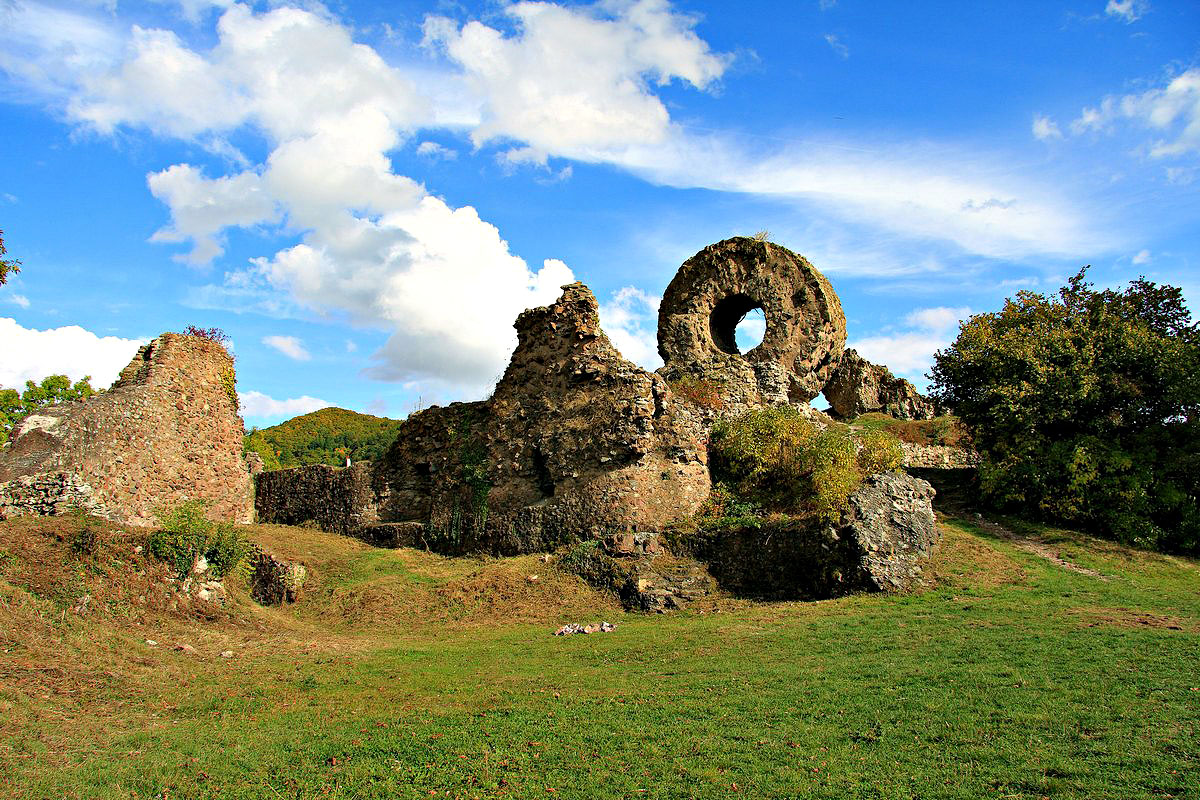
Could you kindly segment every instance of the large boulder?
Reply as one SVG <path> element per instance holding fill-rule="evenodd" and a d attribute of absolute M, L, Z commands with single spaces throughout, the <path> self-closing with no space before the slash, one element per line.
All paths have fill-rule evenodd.
<path fill-rule="evenodd" d="M 873 364 L 860 356 L 853 348 L 843 354 L 839 364 L 824 388 L 824 394 L 835 414 L 842 419 L 851 419 L 868 412 L 881 412 L 899 419 L 914 420 L 934 419 L 936 413 L 934 404 L 916 391 L 915 387 L 906 380 L 894 376 L 887 367 Z"/>
<path fill-rule="evenodd" d="M 665 365 L 659 372 L 671 380 L 686 376 L 720 386 L 726 403 L 734 409 L 764 404 L 805 403 L 821 392 L 836 366 L 846 340 L 846 323 L 838 297 L 824 276 L 803 257 L 777 244 L 745 237 L 735 237 L 706 247 L 684 263 L 664 293 L 659 312 L 658 346 Z M 761 344 L 742 354 L 734 339 L 734 330 L 748 312 L 761 308 L 767 325 Z"/>

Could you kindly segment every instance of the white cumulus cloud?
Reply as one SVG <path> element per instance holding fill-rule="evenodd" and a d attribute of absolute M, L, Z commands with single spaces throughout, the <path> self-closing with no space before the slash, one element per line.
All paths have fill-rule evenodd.
<path fill-rule="evenodd" d="M 1107 15 L 1116 17 L 1128 24 L 1138 20 L 1149 11 L 1149 3 L 1145 0 L 1108 0 L 1104 10 Z"/>
<path fill-rule="evenodd" d="M 241 414 L 246 418 L 254 418 L 260 420 L 274 420 L 296 416 L 332 406 L 329 402 L 309 396 L 279 400 L 257 391 L 238 392 Z"/>
<path fill-rule="evenodd" d="M 1156 132 L 1162 137 L 1149 144 L 1149 156 L 1156 158 L 1181 156 L 1190 153 L 1200 153 L 1200 68 L 1192 68 L 1169 80 L 1165 87 L 1148 90 L 1142 93 L 1105 97 L 1098 106 L 1085 108 L 1071 126 L 1072 133 L 1103 132 L 1112 129 L 1117 122 L 1130 121 Z"/>
<path fill-rule="evenodd" d="M 0 360 L 0 387 L 23 389 L 26 380 L 39 381 L 48 375 L 65 374 L 74 382 L 90 375 L 92 386 L 105 389 L 114 382 L 123 368 L 131 361 L 138 349 L 146 340 L 128 339 L 112 336 L 100 336 L 79 326 L 67 326 L 43 330 L 25 328 L 10 318 L 0 318 L 0 342 L 4 343 L 4 356 Z"/>
<path fill-rule="evenodd" d="M 518 2 L 503 8 L 519 30 L 512 37 L 475 20 L 460 27 L 446 17 L 427 17 L 424 28 L 427 44 L 440 47 L 464 69 L 468 86 L 482 100 L 482 118 L 471 134 L 476 145 L 496 139 L 523 140 L 542 161 L 548 153 L 592 160 L 597 153 L 633 142 L 661 142 L 670 135 L 668 110 L 651 89 L 678 79 L 700 89 L 711 85 L 723 74 L 729 58 L 715 53 L 692 31 L 697 19 L 674 11 L 667 0 L 628 0 L 568 8 L 547 2 Z"/>
<path fill-rule="evenodd" d="M 921 384 L 924 373 L 932 366 L 934 352 L 949 346 L 957 334 L 958 322 L 972 315 L 970 308 L 935 307 L 915 310 L 906 315 L 905 320 L 908 330 L 857 339 L 847 345 L 869 361 L 886 366 L 895 373 Z"/>
<path fill-rule="evenodd" d="M 296 336 L 270 335 L 262 339 L 263 344 L 272 348 L 291 359 L 298 361 L 307 361 L 311 359 L 311 355 Z"/>
<path fill-rule="evenodd" d="M 1062 139 L 1062 133 L 1057 123 L 1047 116 L 1035 113 L 1032 124 L 1032 132 L 1035 138 L 1041 141 L 1053 139 Z"/>

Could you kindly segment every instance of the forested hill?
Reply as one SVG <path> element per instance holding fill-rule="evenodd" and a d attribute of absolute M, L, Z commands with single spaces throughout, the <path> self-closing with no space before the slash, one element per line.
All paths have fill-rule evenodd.
<path fill-rule="evenodd" d="M 331 407 L 293 418 L 278 425 L 251 431 L 245 438 L 245 449 L 256 451 L 263 459 L 267 470 L 314 464 L 343 465 L 347 456 L 354 462 L 379 459 L 395 439 L 401 421 Z"/>

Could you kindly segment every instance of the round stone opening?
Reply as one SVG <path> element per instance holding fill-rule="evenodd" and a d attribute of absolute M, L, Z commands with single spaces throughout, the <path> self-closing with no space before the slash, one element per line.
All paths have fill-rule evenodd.
<path fill-rule="evenodd" d="M 746 294 L 735 294 L 726 297 L 715 305 L 710 316 L 710 331 L 712 339 L 717 348 L 728 354 L 738 355 L 755 347 L 760 343 L 765 332 L 765 319 L 763 315 L 761 303 Z"/>

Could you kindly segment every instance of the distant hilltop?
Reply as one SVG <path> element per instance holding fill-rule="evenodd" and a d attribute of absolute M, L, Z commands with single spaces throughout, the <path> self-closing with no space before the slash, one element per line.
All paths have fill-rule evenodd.
<path fill-rule="evenodd" d="M 396 437 L 401 421 L 334 407 L 329 407 L 293 418 L 277 425 L 251 431 L 245 438 L 246 451 L 257 453 L 268 471 L 291 467 L 323 464 L 342 466 L 348 457 L 352 462 L 380 459 Z"/>

